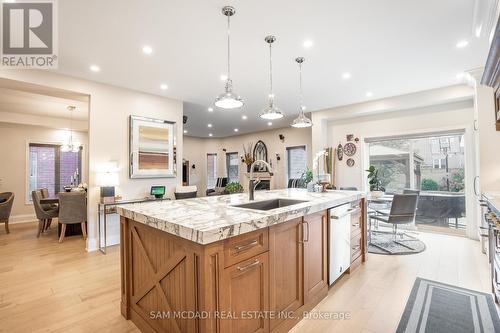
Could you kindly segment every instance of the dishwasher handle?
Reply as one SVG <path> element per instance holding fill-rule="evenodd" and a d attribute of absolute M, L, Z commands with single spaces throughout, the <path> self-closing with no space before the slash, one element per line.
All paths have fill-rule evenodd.
<path fill-rule="evenodd" d="M 357 207 L 358 208 L 351 208 L 346 212 L 340 215 L 331 215 L 330 218 L 336 220 L 340 219 L 349 215 L 355 214 L 359 212 L 361 212 L 361 208 Z"/>

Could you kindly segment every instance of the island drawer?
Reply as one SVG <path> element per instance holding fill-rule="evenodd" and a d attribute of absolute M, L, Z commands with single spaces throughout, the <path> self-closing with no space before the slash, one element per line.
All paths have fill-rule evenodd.
<path fill-rule="evenodd" d="M 268 251 L 268 228 L 263 228 L 263 229 L 226 239 L 224 242 L 224 266 L 228 267 L 264 252 Z"/>

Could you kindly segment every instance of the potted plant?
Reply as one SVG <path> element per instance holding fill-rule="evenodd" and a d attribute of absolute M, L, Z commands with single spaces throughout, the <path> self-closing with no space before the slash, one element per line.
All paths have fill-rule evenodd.
<path fill-rule="evenodd" d="M 301 177 L 303 184 L 304 187 L 309 189 L 310 186 L 309 185 L 313 180 L 313 172 L 311 169 L 307 168 L 305 172 L 303 173 Z M 312 184 L 311 185 L 312 187 Z"/>
<path fill-rule="evenodd" d="M 385 189 L 381 186 L 381 181 L 378 177 L 378 174 L 379 170 L 377 170 L 373 165 L 371 166 L 370 166 L 368 170 L 366 170 L 368 173 L 367 177 L 369 182 L 370 188 L 370 194 L 372 198 L 377 198 L 383 196 L 384 194 Z"/>
<path fill-rule="evenodd" d="M 227 184 L 225 188 L 225 191 L 229 194 L 241 193 L 243 192 L 243 188 L 241 184 L 238 182 L 232 182 L 228 184 Z"/>
<path fill-rule="evenodd" d="M 250 173 L 251 164 L 254 162 L 253 155 L 252 151 L 253 143 L 249 143 L 247 146 L 243 145 L 243 149 L 244 153 L 241 157 L 242 162 L 246 164 L 247 168 L 247 173 Z"/>

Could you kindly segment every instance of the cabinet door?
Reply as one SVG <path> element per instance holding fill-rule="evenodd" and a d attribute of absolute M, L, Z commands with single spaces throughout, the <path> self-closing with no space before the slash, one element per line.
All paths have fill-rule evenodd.
<path fill-rule="evenodd" d="M 269 231 L 270 279 L 270 310 L 276 313 L 286 313 L 295 311 L 304 304 L 303 299 L 303 257 L 302 234 L 301 230 L 302 226 L 302 218 L 296 218 L 296 219 L 270 227 Z M 282 317 L 271 320 L 271 331 L 286 319 Z"/>
<path fill-rule="evenodd" d="M 303 217 L 304 241 L 304 300 L 306 304 L 321 291 L 328 287 L 327 256 L 327 218 L 326 211 L 316 213 Z"/>
<path fill-rule="evenodd" d="M 226 333 L 244 333 L 269 332 L 269 319 L 257 315 L 267 313 L 269 308 L 269 269 L 268 252 L 266 252 L 224 269 L 221 283 L 220 298 L 221 322 L 221 332 Z"/>

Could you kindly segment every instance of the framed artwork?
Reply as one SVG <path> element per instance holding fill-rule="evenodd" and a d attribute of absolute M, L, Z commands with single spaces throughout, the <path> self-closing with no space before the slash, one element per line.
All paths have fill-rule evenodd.
<path fill-rule="evenodd" d="M 176 177 L 176 123 L 169 121 L 137 116 L 130 116 L 129 137 L 129 163 L 130 178 L 163 178 Z"/>

